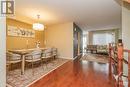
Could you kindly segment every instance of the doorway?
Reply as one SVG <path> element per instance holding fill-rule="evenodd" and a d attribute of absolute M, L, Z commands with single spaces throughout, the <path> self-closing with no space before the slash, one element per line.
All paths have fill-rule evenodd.
<path fill-rule="evenodd" d="M 80 39 L 81 35 L 79 31 L 77 37 L 78 35 L 78 54 L 76 55 L 80 55 L 81 51 L 80 52 L 81 46 L 81 37 Z"/>
<path fill-rule="evenodd" d="M 74 52 L 74 58 L 81 54 L 82 52 L 82 48 L 83 50 L 82 46 L 83 48 L 83 39 L 82 41 L 83 37 L 82 30 L 77 26 L 75 24 L 74 31 L 74 50 L 73 48 Z"/>

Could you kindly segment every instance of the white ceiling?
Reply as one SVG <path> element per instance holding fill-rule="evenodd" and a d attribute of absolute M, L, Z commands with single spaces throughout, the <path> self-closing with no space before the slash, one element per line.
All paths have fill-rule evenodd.
<path fill-rule="evenodd" d="M 61 23 L 70 22 L 74 21 L 80 27 L 85 30 L 90 29 L 104 29 L 115 28 L 119 28 L 120 26 L 121 8 L 119 4 L 114 1 L 116 0 L 15 0 L 15 10 L 16 15 L 13 17 L 16 18 L 18 20 L 20 20 L 28 23 L 32 23 L 36 22 L 37 18 L 36 14 L 40 14 L 40 22 L 43 23 L 48 26 L 51 25 Z"/>

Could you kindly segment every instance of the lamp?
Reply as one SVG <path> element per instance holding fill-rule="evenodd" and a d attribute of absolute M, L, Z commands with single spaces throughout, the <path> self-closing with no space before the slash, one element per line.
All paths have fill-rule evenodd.
<path fill-rule="evenodd" d="M 33 24 L 33 29 L 36 30 L 40 30 L 38 31 L 44 30 L 44 25 L 38 22 Z M 37 15 L 38 21 L 40 19 L 40 15 Z"/>

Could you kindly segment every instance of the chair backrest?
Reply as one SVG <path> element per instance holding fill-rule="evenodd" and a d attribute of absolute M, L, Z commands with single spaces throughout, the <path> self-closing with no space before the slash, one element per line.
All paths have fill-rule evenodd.
<path fill-rule="evenodd" d="M 6 52 L 6 60 L 9 61 L 21 60 L 21 56 L 20 55 L 9 52 Z"/>
<path fill-rule="evenodd" d="M 52 48 L 52 54 L 55 55 L 57 54 L 57 48 Z"/>
<path fill-rule="evenodd" d="M 45 50 L 44 49 L 45 57 L 49 57 L 52 56 L 52 48 L 49 48 Z"/>
<path fill-rule="evenodd" d="M 37 59 L 41 58 L 42 50 L 38 49 L 33 50 L 31 53 L 30 53 L 26 55 L 27 60 L 28 59 L 33 59 L 31 58 L 36 59 Z"/>

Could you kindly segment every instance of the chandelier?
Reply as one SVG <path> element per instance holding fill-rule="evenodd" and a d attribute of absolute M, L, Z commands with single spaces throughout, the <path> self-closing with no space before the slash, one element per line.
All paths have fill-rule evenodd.
<path fill-rule="evenodd" d="M 33 29 L 35 30 L 39 30 L 40 31 L 44 30 L 44 25 L 38 22 L 37 23 L 33 23 Z M 40 19 L 40 15 L 37 15 L 37 19 L 39 20 Z"/>

